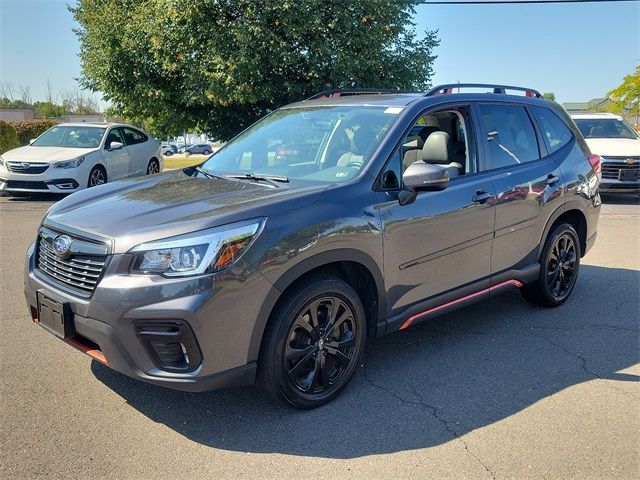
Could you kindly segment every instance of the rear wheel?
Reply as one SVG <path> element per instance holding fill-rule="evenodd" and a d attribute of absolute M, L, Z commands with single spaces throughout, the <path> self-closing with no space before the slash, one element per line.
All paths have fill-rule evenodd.
<path fill-rule="evenodd" d="M 524 297 L 534 304 L 550 307 L 556 307 L 564 303 L 571 294 L 575 285 L 579 271 L 581 254 L 580 244 L 576 230 L 569 224 L 563 223 L 556 226 L 547 238 L 540 261 L 541 265 L 539 278 L 534 283 L 524 286 L 521 290 Z"/>
<path fill-rule="evenodd" d="M 90 172 L 88 181 L 87 186 L 89 188 L 107 183 L 107 175 L 105 169 L 100 165 L 96 165 L 98 166 L 93 167 Z"/>
<path fill-rule="evenodd" d="M 154 174 L 159 173 L 160 170 L 159 163 L 156 159 L 151 159 L 148 165 L 147 174 Z"/>
<path fill-rule="evenodd" d="M 265 333 L 259 362 L 258 383 L 262 390 L 268 393 L 273 399 L 298 408 L 308 409 L 320 406 L 334 399 L 348 383 L 353 375 L 364 350 L 366 335 L 366 325 L 364 309 L 355 291 L 345 282 L 334 277 L 322 275 L 309 278 L 292 290 L 274 312 Z"/>
<path fill-rule="evenodd" d="M 203 153 L 205 155 L 209 155 L 210 153 L 210 151 L 208 150 L 204 150 Z"/>

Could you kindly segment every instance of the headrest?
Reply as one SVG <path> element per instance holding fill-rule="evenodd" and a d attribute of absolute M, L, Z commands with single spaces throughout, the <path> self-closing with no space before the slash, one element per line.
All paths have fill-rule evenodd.
<path fill-rule="evenodd" d="M 429 135 L 422 149 L 422 160 L 427 163 L 440 163 L 447 164 L 451 162 L 452 152 L 450 137 L 448 133 L 440 131 L 436 131 Z"/>
<path fill-rule="evenodd" d="M 371 146 L 376 140 L 376 136 L 375 132 L 371 127 L 363 125 L 359 127 L 354 134 L 352 140 L 352 153 L 359 155 L 364 155 Z"/>
<path fill-rule="evenodd" d="M 441 130 L 437 127 L 431 126 L 424 126 L 418 133 L 419 143 L 418 145 L 421 149 L 424 145 L 424 143 L 429 136 L 433 133 Z"/>

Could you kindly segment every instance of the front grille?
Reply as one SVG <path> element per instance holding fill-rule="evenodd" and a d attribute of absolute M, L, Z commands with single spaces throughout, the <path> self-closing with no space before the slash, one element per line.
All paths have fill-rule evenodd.
<path fill-rule="evenodd" d="M 637 178 L 640 174 L 640 160 L 638 160 L 633 164 L 621 163 L 603 162 L 602 167 L 602 179 L 615 179 L 617 180 L 620 176 L 621 171 L 630 172 L 635 172 Z"/>
<path fill-rule="evenodd" d="M 7 161 L 6 163 L 7 169 L 11 172 L 15 173 L 30 174 L 40 174 L 44 172 L 48 169 L 50 165 L 45 163 L 40 163 L 18 162 Z"/>
<path fill-rule="evenodd" d="M 42 190 L 48 190 L 48 187 L 46 183 L 41 181 L 24 181 L 8 180 L 6 183 L 6 189 L 21 189 Z"/>
<path fill-rule="evenodd" d="M 55 280 L 81 292 L 88 293 L 92 293 L 101 277 L 106 261 L 106 255 L 92 255 L 74 254 L 64 259 L 55 254 L 45 235 L 40 234 L 38 244 L 38 270 Z"/>

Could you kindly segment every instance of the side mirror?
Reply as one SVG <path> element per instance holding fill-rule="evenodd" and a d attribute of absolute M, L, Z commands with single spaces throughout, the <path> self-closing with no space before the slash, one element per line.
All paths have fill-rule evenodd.
<path fill-rule="evenodd" d="M 116 150 L 123 148 L 124 145 L 120 142 L 114 141 L 112 141 L 107 149 L 111 151 Z"/>
<path fill-rule="evenodd" d="M 29 141 L 29 145 L 33 144 L 33 141 L 34 143 L 36 139 L 30 139 Z"/>
<path fill-rule="evenodd" d="M 401 205 L 405 205 L 414 201 L 419 191 L 439 191 L 444 189 L 448 186 L 449 176 L 445 167 L 435 164 L 431 164 L 419 161 L 410 165 L 404 172 L 403 177 L 404 190 L 399 193 L 399 201 Z"/>

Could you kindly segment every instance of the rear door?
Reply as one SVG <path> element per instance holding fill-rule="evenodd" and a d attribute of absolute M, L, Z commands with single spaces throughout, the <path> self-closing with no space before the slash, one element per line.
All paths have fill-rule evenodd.
<path fill-rule="evenodd" d="M 114 127 L 109 130 L 106 138 L 104 150 L 105 156 L 107 160 L 107 173 L 108 181 L 111 181 L 127 177 L 129 170 L 129 155 L 123 135 L 120 127 Z M 118 142 L 122 144 L 123 148 L 114 149 L 111 145 L 112 142 Z"/>
<path fill-rule="evenodd" d="M 128 176 L 137 176 L 146 174 L 148 163 L 151 157 L 148 152 L 147 143 L 148 137 L 143 133 L 136 129 L 129 127 L 122 127 L 127 150 L 129 155 L 129 159 Z"/>
<path fill-rule="evenodd" d="M 504 273 L 508 276 L 509 270 L 525 268 L 536 262 L 541 233 L 552 211 L 561 205 L 562 185 L 560 170 L 552 155 L 548 155 L 546 147 L 528 108 L 521 104 L 493 103 L 478 103 L 477 108 L 481 131 L 480 136 L 484 150 L 485 168 L 491 175 L 491 179 L 496 195 L 493 201 L 495 206 L 495 235 L 491 260 L 491 275 Z"/>

